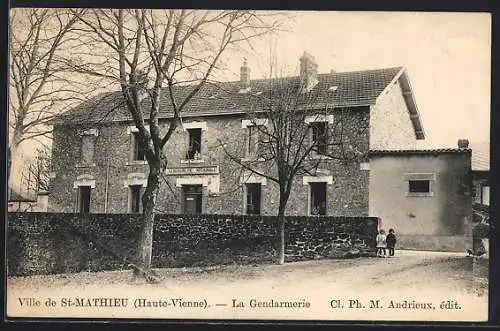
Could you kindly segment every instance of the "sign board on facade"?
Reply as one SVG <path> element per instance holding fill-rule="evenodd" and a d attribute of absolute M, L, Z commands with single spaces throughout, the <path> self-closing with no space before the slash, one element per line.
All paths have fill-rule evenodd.
<path fill-rule="evenodd" d="M 212 166 L 201 166 L 181 167 L 177 167 L 167 168 L 166 171 L 166 175 L 186 175 L 195 174 L 199 175 L 212 174 L 218 174 L 219 172 L 219 167 L 216 165 Z"/>

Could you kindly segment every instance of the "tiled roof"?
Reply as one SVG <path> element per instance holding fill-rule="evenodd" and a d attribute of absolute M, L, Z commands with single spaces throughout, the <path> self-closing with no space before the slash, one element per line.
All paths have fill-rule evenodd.
<path fill-rule="evenodd" d="M 214 83 L 206 83 L 183 109 L 183 116 L 203 116 L 241 113 L 266 108 L 271 85 L 276 92 L 276 86 L 299 87 L 299 76 L 280 79 L 266 79 L 250 80 L 251 90 L 247 93 L 239 93 L 241 87 L 239 81 Z M 318 83 L 307 97 L 309 107 L 311 99 L 317 107 L 348 107 L 374 104 L 377 98 L 382 92 L 396 77 L 404 69 L 400 67 L 393 68 L 332 73 L 318 75 Z M 130 115 L 124 103 L 121 92 L 110 92 L 101 94 L 61 115 L 55 120 L 64 122 L 83 121 L 89 120 L 93 121 L 130 120 Z M 166 93 L 162 93 L 162 98 L 160 102 L 160 118 L 168 118 L 172 115 L 170 99 Z M 177 100 L 182 100 L 195 86 L 178 86 L 174 91 Z M 144 106 L 149 104 L 149 99 L 145 99 Z M 145 111 L 146 119 L 149 112 Z"/>
<path fill-rule="evenodd" d="M 440 149 L 430 149 L 408 150 L 370 150 L 369 154 L 372 155 L 431 155 L 435 154 L 458 153 L 456 154 L 465 153 L 471 153 L 471 149 L 459 148 L 444 148 Z"/>
<path fill-rule="evenodd" d="M 482 143 L 480 144 L 472 145 L 472 156 L 471 160 L 472 164 L 472 171 L 486 171 L 490 170 L 490 147 L 489 143 Z"/>

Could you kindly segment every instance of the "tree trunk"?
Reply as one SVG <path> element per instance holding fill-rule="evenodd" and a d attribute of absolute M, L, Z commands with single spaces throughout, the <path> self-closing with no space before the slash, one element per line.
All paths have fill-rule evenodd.
<path fill-rule="evenodd" d="M 153 242 L 153 234 L 156 202 L 160 187 L 160 182 L 162 169 L 160 165 L 150 164 L 150 170 L 146 189 L 142 197 L 143 209 L 143 225 L 137 252 L 137 259 L 139 266 L 143 269 L 142 272 L 151 273 L 152 248 Z M 136 277 L 140 270 L 135 270 Z M 149 282 L 147 275 L 144 275 Z"/>
<path fill-rule="evenodd" d="M 277 251 L 277 259 L 276 263 L 280 265 L 284 264 L 285 260 L 285 217 L 284 215 L 285 211 L 286 201 L 281 201 L 281 199 L 280 198 L 279 211 L 278 209 L 277 222 L 277 228 L 279 237 Z"/>
<path fill-rule="evenodd" d="M 14 132 L 12 136 L 12 140 L 9 142 L 8 151 L 8 156 L 7 154 L 8 160 L 8 175 L 7 179 L 8 183 L 8 194 L 10 197 L 10 192 L 17 184 L 19 187 L 19 183 L 15 183 L 14 181 L 16 177 L 20 177 L 21 172 L 23 165 L 21 158 L 19 146 L 20 144 L 21 136 L 18 130 L 14 129 Z"/>
<path fill-rule="evenodd" d="M 11 194 L 11 186 L 10 177 L 12 160 L 11 157 L 11 148 L 12 147 L 8 146 L 7 157 L 7 172 L 8 190 L 7 197 L 9 201 Z"/>

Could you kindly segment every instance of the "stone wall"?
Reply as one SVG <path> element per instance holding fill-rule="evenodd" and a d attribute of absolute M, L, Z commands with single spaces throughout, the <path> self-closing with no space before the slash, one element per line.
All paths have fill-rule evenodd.
<path fill-rule="evenodd" d="M 113 270 L 130 267 L 123 257 L 133 258 L 140 228 L 140 216 L 125 214 L 92 214 L 84 215 L 64 213 L 8 213 L 7 255 L 9 276 L 107 270 Z M 153 251 L 153 267 L 173 267 L 239 263 L 257 263 L 270 262 L 275 258 L 277 238 L 275 228 L 275 217 L 268 216 L 202 215 L 193 216 L 177 215 L 158 215 L 155 224 Z M 307 259 L 345 257 L 351 254 L 362 255 L 372 254 L 374 247 L 374 239 L 377 233 L 378 219 L 373 217 L 295 217 L 289 216 L 286 223 L 286 261 L 293 261 Z"/>

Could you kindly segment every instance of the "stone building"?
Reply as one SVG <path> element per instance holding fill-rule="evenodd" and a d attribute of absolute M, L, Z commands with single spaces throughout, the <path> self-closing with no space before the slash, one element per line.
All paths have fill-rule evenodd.
<path fill-rule="evenodd" d="M 402 67 L 348 72 L 318 73 L 318 65 L 310 54 L 305 53 L 300 59 L 300 75 L 283 79 L 288 85 L 303 82 L 307 92 L 317 96 L 307 106 L 305 121 L 309 126 L 311 142 L 318 138 L 318 132 L 332 126 L 339 113 L 343 115 L 342 127 L 349 142 L 365 157 L 349 162 L 323 157 L 323 163 L 314 175 L 296 176 L 286 211 L 286 215 L 381 216 L 383 228 L 394 227 L 400 236 L 403 248 L 462 250 L 471 214 L 471 154 L 465 140 L 455 149 L 417 150 L 415 144 L 425 136 L 406 70 Z M 246 63 L 242 64 L 240 81 L 205 84 L 183 111 L 182 122 L 165 146 L 169 164 L 162 179 L 164 183 L 157 202 L 158 213 L 250 214 L 273 215 L 277 213 L 279 188 L 274 182 L 250 173 L 228 157 L 224 149 L 241 160 L 253 160 L 260 144 L 256 129 L 257 125 L 266 125 L 264 97 L 270 85 L 267 79 L 250 79 L 250 69 Z M 141 213 L 141 196 L 147 181 L 148 167 L 136 138 L 137 131 L 119 91 L 102 94 L 60 116 L 54 121 L 52 170 L 48 206 L 52 212 Z M 167 130 L 172 114 L 168 99 L 165 95 L 160 104 L 160 130 Z M 183 86 L 173 92 L 181 96 L 189 92 L 191 86 Z M 143 98 L 146 108 L 149 99 Z"/>
<path fill-rule="evenodd" d="M 183 122 L 166 146 L 169 163 L 164 178 L 165 184 L 158 200 L 158 211 L 168 213 L 255 214 L 271 215 L 277 212 L 278 186 L 260 176 L 242 174 L 240 166 L 228 159 L 220 147 L 221 141 L 243 159 L 251 156 L 253 146 L 250 142 L 254 122 L 248 120 L 248 114 L 263 106 L 262 102 L 268 79 L 250 79 L 250 70 L 245 62 L 241 68 L 241 81 L 206 84 L 189 103 L 183 112 Z M 135 139 L 136 128 L 122 102 L 120 92 L 104 93 L 62 115 L 54 122 L 52 176 L 49 199 L 49 209 L 64 212 L 86 211 L 96 213 L 140 212 L 141 208 L 140 196 L 146 184 L 148 167 Z M 319 123 L 318 127 L 331 124 L 332 116 L 341 109 L 346 115 L 344 121 L 349 141 L 354 142 L 361 153 L 367 154 L 369 150 L 415 149 L 417 140 L 424 139 L 424 133 L 406 70 L 402 67 L 360 71 L 319 74 L 313 57 L 305 52 L 300 61 L 301 70 L 299 76 L 287 78 L 291 85 L 298 80 L 305 81 L 308 89 L 315 93 L 323 93 L 317 105 L 310 105 L 311 131 Z M 369 214 L 369 163 L 327 160 L 315 176 L 302 176 L 296 178 L 286 213 L 292 215 L 302 215 L 317 212 L 328 215 L 359 216 Z M 165 130 L 171 114 L 166 96 L 161 105 L 160 126 Z M 186 93 L 190 86 L 180 88 L 176 93 Z"/>

